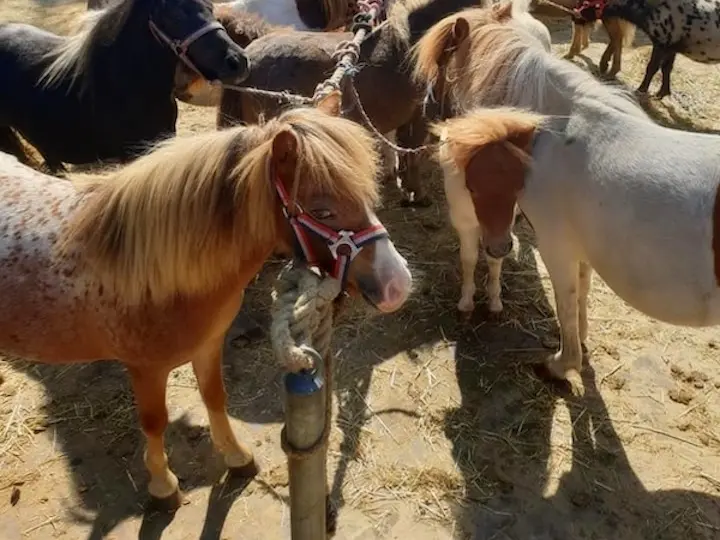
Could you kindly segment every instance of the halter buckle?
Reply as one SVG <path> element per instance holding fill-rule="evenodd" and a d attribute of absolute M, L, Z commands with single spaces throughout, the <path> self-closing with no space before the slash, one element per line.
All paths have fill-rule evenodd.
<path fill-rule="evenodd" d="M 328 247 L 334 259 L 338 260 L 338 249 L 342 246 L 348 246 L 351 252 L 345 256 L 349 257 L 349 260 L 353 260 L 360 251 L 362 249 L 358 247 L 353 239 L 354 233 L 346 230 L 342 230 L 337 232 L 338 235 L 336 239 L 328 243 Z"/>

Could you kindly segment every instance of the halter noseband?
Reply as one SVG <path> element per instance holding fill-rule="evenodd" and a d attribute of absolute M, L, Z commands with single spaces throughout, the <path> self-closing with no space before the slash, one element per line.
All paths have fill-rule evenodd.
<path fill-rule="evenodd" d="M 171 38 L 160 29 L 154 21 L 150 20 L 149 25 L 151 32 L 158 41 L 168 46 L 177 57 L 187 66 L 193 71 L 205 79 L 203 74 L 192 61 L 188 54 L 189 47 L 196 41 L 203 36 L 211 32 L 225 30 L 224 26 L 217 20 L 209 23 L 200 28 L 182 40 L 176 40 Z"/>
<path fill-rule="evenodd" d="M 355 232 L 344 230 L 336 231 L 323 224 L 302 209 L 298 202 L 292 202 L 281 180 L 276 175 L 275 186 L 283 207 L 283 213 L 293 230 L 308 265 L 318 267 L 318 261 L 312 249 L 307 232 L 312 232 L 326 241 L 329 250 L 335 261 L 334 271 L 329 275 L 340 281 L 343 291 L 346 287 L 348 271 L 350 264 L 366 245 L 380 239 L 390 237 L 382 223 Z M 294 212 L 289 211 L 292 204 Z"/>

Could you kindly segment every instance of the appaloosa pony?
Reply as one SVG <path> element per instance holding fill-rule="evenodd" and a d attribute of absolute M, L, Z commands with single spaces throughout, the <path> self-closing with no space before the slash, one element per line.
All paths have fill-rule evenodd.
<path fill-rule="evenodd" d="M 362 104 L 370 119 L 379 132 L 387 135 L 411 121 L 418 112 L 418 106 L 422 98 L 422 89 L 414 83 L 407 57 L 409 49 L 438 20 L 465 7 L 477 5 L 477 0 L 408 0 L 395 2 L 390 10 L 386 21 L 377 27 L 361 44 L 358 64 L 360 68 L 353 80 Z M 316 87 L 336 66 L 332 54 L 340 43 L 353 37 L 348 33 L 325 33 L 289 32 L 269 34 L 254 41 L 245 49 L 251 63 L 250 75 L 242 86 L 278 91 L 287 91 L 311 97 Z M 218 117 L 218 125 L 222 127 L 238 122 L 256 122 L 261 115 L 269 117 L 280 112 L 287 104 L 271 99 L 225 89 Z M 511 16 L 512 4 L 506 3 L 483 9 L 487 20 L 515 21 L 519 24 L 533 23 L 545 27 L 526 13 Z M 344 110 L 348 117 L 365 124 L 350 90 L 344 93 Z M 418 201 L 425 200 L 424 186 L 418 183 L 408 187 Z M 416 141 L 406 140 L 406 145 L 422 144 L 426 135 L 425 129 L 415 129 Z"/>
<path fill-rule="evenodd" d="M 168 140 L 157 149 L 109 176 L 88 179 L 78 185 L 42 174 L 0 153 L 0 351 L 51 365 L 116 358 L 129 370 L 140 422 L 147 439 L 145 462 L 150 475 L 149 494 L 168 503 L 177 503 L 178 480 L 168 467 L 162 436 L 169 421 L 164 397 L 169 371 L 191 361 L 209 417 L 212 440 L 230 467 L 247 476 L 257 471 L 251 450 L 236 440 L 226 414 L 221 362 L 223 338 L 242 304 L 244 290 L 273 251 L 295 249 L 298 257 L 346 279 L 349 292 L 357 291 L 383 313 L 401 308 L 411 289 L 411 274 L 372 209 L 378 198 L 375 176 L 377 156 L 373 140 L 359 125 L 316 109 L 293 109 L 261 126 L 243 127 Z"/>
<path fill-rule="evenodd" d="M 232 42 L 223 28 L 214 17 L 209 0 L 123 0 L 105 9 L 87 12 L 82 31 L 69 37 L 61 37 L 25 24 L 0 24 L 0 140 L 16 139 L 15 130 L 39 151 L 50 170 L 59 170 L 63 163 L 80 164 L 103 160 L 127 160 L 138 154 L 148 143 L 174 134 L 177 112 L 173 91 L 175 67 L 179 58 L 207 79 L 234 83 L 247 76 L 248 62 L 243 50 Z M 0 150 L 14 151 L 13 145 L 5 144 Z"/>
<path fill-rule="evenodd" d="M 679 53 L 697 62 L 711 64 L 720 63 L 720 4 L 714 0 L 605 0 L 604 7 L 600 12 L 595 9 L 587 9 L 581 12 L 585 20 L 591 21 L 601 17 L 605 24 L 610 40 L 601 59 L 600 66 L 601 72 L 606 72 L 608 63 L 612 57 L 612 67 L 609 74 L 613 76 L 621 70 L 622 45 L 627 42 L 627 34 L 634 24 L 648 35 L 653 44 L 651 56 L 648 62 L 645 75 L 637 90 L 641 93 L 647 93 L 652 79 L 660 69 L 662 73 L 662 81 L 656 96 L 660 98 L 671 95 L 670 76 L 674 65 L 675 57 Z M 632 24 L 619 24 L 613 21 L 625 21 Z"/>
<path fill-rule="evenodd" d="M 612 91 L 606 89 L 589 74 L 569 62 L 554 57 L 551 52 L 549 39 L 540 39 L 541 35 L 528 33 L 527 26 L 488 24 L 481 10 L 475 9 L 462 12 L 443 19 L 424 35 L 413 50 L 416 79 L 428 88 L 425 111 L 430 115 L 451 116 L 478 105 L 497 106 L 508 104 L 525 106 L 551 114 L 568 114 L 573 106 L 574 97 L 579 90 L 594 91 L 614 99 Z M 487 290 L 489 311 L 496 314 L 503 310 L 500 278 L 503 259 L 512 251 L 513 244 L 488 246 L 482 224 L 474 214 L 469 190 L 448 182 L 446 177 L 445 189 L 451 221 L 459 236 L 462 273 L 462 284 L 458 309 L 467 315 L 474 309 L 475 271 L 478 260 L 478 243 L 483 242 L 488 269 Z"/>
<path fill-rule="evenodd" d="M 659 126 L 647 117 L 627 114 L 593 97 L 578 99 L 570 115 L 549 117 L 505 108 L 474 111 L 436 127 L 442 141 L 441 158 L 450 181 L 471 191 L 477 216 L 487 227 L 489 244 L 502 245 L 510 240 L 513 208 L 516 202 L 534 228 L 538 250 L 547 268 L 554 291 L 561 336 L 560 350 L 549 359 L 548 368 L 559 379 L 582 369 L 582 348 L 588 333 L 587 305 L 593 269 L 620 298 L 646 315 L 665 322 L 685 326 L 720 325 L 720 136 L 685 132 Z"/>

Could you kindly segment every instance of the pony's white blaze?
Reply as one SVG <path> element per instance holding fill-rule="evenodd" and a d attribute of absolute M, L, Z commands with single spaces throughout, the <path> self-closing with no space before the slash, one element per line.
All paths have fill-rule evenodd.
<path fill-rule="evenodd" d="M 374 243 L 375 254 L 372 267 L 378 283 L 382 284 L 381 299 L 375 306 L 384 313 L 391 313 L 401 308 L 407 300 L 412 290 L 412 276 L 407 261 L 397 250 L 393 242 L 386 238 L 382 238 Z M 370 211 L 370 219 L 371 225 L 377 225 L 381 222 L 374 213 Z"/>

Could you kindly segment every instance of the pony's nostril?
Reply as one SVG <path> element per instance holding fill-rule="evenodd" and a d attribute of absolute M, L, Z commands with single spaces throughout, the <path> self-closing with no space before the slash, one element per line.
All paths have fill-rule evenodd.
<path fill-rule="evenodd" d="M 226 66 L 229 70 L 235 72 L 240 70 L 242 63 L 239 57 L 235 55 L 228 55 L 225 60 Z"/>

